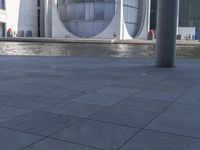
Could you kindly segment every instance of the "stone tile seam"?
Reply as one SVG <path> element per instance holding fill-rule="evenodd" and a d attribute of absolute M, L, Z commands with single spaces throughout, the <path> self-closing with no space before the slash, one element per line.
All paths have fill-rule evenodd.
<path fill-rule="evenodd" d="M 193 139 L 199 140 L 200 143 L 200 138 L 191 136 L 184 135 L 182 134 L 178 134 L 170 132 L 162 131 L 161 130 L 149 129 L 145 128 L 147 129 L 143 129 L 143 131 L 150 131 L 159 133 L 171 135 L 183 137 Z"/>
<path fill-rule="evenodd" d="M 142 131 L 154 120 L 157 118 L 163 113 L 172 105 L 183 95 L 196 84 L 196 83 L 193 85 L 187 90 L 183 92 L 181 92 L 183 93 L 179 95 L 175 100 L 170 103 L 164 108 L 163 109 L 163 110 L 154 117 L 145 125 L 137 132 L 138 133 L 133 136 L 122 145 L 120 146 L 122 147 L 118 147 L 120 148 L 116 150 L 119 150 L 124 146 L 131 140 L 133 139 Z"/>

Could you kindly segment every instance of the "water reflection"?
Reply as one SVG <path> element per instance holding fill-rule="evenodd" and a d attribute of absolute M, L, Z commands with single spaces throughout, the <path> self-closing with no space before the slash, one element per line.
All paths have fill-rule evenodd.
<path fill-rule="evenodd" d="M 1 42 L 0 45 L 0 55 L 18 55 L 39 56 L 83 56 L 104 57 L 121 57 L 142 58 L 153 58 L 155 55 L 155 45 L 130 44 L 101 44 L 69 43 L 27 43 L 7 42 Z M 179 57 L 200 58 L 200 46 L 197 45 L 193 46 L 181 45 L 177 46 L 177 56 Z"/>

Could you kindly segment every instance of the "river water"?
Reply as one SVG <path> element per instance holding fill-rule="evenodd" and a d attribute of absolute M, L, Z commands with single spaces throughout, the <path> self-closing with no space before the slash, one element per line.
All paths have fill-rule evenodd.
<path fill-rule="evenodd" d="M 28 56 L 71 56 L 104 57 L 119 57 L 140 58 L 154 58 L 155 56 L 155 45 L 132 44 L 97 44 L 75 43 L 39 43 L 7 42 L 0 42 L 0 55 L 7 55 Z M 200 58 L 200 45 L 178 45 L 177 48 L 177 57 L 180 58 Z"/>

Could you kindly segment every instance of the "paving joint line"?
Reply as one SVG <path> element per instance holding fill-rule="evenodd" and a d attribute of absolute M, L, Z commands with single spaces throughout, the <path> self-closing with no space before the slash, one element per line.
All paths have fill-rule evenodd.
<path fill-rule="evenodd" d="M 113 104 L 107 107 L 106 107 L 99 111 L 94 113 L 94 114 L 89 115 L 87 118 L 89 118 L 99 113 L 103 112 L 103 111 L 108 109 L 113 106 L 120 103 L 125 100 L 129 98 L 131 98 L 133 97 L 129 95 L 129 96 L 126 97 L 116 103 Z M 153 85 L 146 87 L 145 87 L 141 89 L 137 92 L 134 93 L 133 96 L 138 93 L 146 89 L 147 89 Z M 153 84 L 156 84 L 158 82 L 158 83 L 166 79 L 167 77 L 164 79 L 162 79 L 160 80 Z"/>
<path fill-rule="evenodd" d="M 200 138 L 196 137 L 190 136 L 179 134 L 168 132 L 159 130 L 151 129 L 145 129 L 143 130 L 150 131 L 160 133 L 165 134 L 177 136 L 188 138 L 195 139 L 200 141 Z"/>
<path fill-rule="evenodd" d="M 24 150 L 29 147 L 31 147 L 31 146 L 36 144 L 46 139 L 51 138 L 53 138 L 51 136 L 65 129 L 69 128 L 74 125 L 79 123 L 81 120 L 78 121 L 72 125 L 71 125 L 67 127 L 63 127 L 62 129 L 58 129 L 58 130 L 52 133 L 47 136 L 44 136 L 46 137 L 41 140 L 35 143 L 33 143 L 29 145 L 22 149 L 23 150 Z M 57 138 L 57 140 L 58 140 L 58 139 Z"/>
<path fill-rule="evenodd" d="M 190 89 L 198 83 L 194 83 L 191 87 L 183 92 L 181 92 L 183 93 L 179 95 L 175 100 L 170 103 L 168 103 L 170 104 L 163 109 L 163 110 L 154 117 L 145 125 L 137 132 L 138 133 L 134 135 L 122 145 L 116 150 L 119 150 L 124 146 L 131 140 L 136 137 L 139 133 L 145 129 L 151 122 L 157 118 L 163 113 L 172 105 L 183 95 Z"/>

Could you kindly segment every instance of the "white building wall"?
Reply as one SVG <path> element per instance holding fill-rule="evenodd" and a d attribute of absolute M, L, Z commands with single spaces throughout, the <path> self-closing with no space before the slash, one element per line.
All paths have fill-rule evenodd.
<path fill-rule="evenodd" d="M 32 31 L 32 36 L 36 37 L 38 33 L 38 24 L 37 11 L 38 9 L 37 4 L 37 0 L 6 0 L 6 11 L 0 10 L 0 22 L 6 22 L 6 31 L 10 28 L 16 33 L 21 30 L 25 31 L 25 35 L 27 31 Z M 45 33 L 45 37 L 66 38 L 66 37 L 73 38 L 78 38 L 66 28 L 62 22 L 59 16 L 57 9 L 57 0 L 44 0 L 44 22 L 41 21 L 41 24 L 45 24 L 43 29 Z M 130 39 L 132 38 L 129 34 L 126 26 L 123 13 L 124 9 L 123 8 L 123 4 L 124 0 L 116 0 L 117 5 L 115 14 L 113 18 L 107 27 L 103 31 L 96 35 L 90 38 L 107 38 L 112 39 L 114 33 L 121 39 Z M 149 6 L 149 0 L 142 0 L 146 4 L 143 11 L 142 14 L 146 16 L 137 16 L 142 18 L 141 28 L 138 31 L 136 38 L 146 38 L 148 30 L 149 20 L 149 11 L 146 6 Z"/>
<path fill-rule="evenodd" d="M 194 27 L 178 27 L 178 35 L 181 35 L 181 40 L 186 40 L 186 36 L 188 39 L 190 34 L 190 39 L 192 39 L 192 36 L 195 36 L 196 28 Z"/>
<path fill-rule="evenodd" d="M 1 9 L 0 10 L 0 22 L 1 22 L 5 23 L 6 21 L 6 11 Z"/>
<path fill-rule="evenodd" d="M 48 34 L 48 38 L 51 33 L 51 37 L 58 38 L 65 38 L 67 37 L 74 38 L 78 37 L 73 34 L 65 27 L 60 18 L 59 14 L 57 10 L 57 0 L 45 0 L 47 5 L 46 4 L 45 13 L 46 13 L 45 18 L 45 22 L 46 32 L 48 28 Z M 116 12 L 112 20 L 108 26 L 100 33 L 96 35 L 91 37 L 92 38 L 102 38 L 106 39 L 106 38 L 110 39 L 113 38 L 113 34 L 116 33 L 119 38 L 122 39 L 132 39 L 132 38 L 128 32 L 127 27 L 125 23 L 123 12 L 123 4 L 124 0 L 116 0 L 117 4 Z M 146 40 L 149 27 L 149 16 L 150 0 L 143 0 L 145 4 L 142 11 L 141 12 L 142 15 L 138 15 L 138 17 L 142 18 L 141 21 L 141 28 L 137 27 L 138 29 L 138 33 L 135 38 L 142 38 Z"/>
<path fill-rule="evenodd" d="M 44 26 L 45 32 L 45 37 L 49 37 L 48 38 L 52 37 L 52 0 L 45 0 L 44 3 L 44 24 L 45 28 Z"/>
<path fill-rule="evenodd" d="M 122 10 L 121 8 L 123 0 L 118 0 L 117 2 L 116 0 L 117 6 L 116 11 L 114 16 L 110 24 L 99 34 L 91 38 L 102 39 L 112 39 L 114 34 L 115 33 L 120 40 L 121 30 L 121 20 Z"/>
<path fill-rule="evenodd" d="M 22 30 L 26 31 L 25 32 L 30 30 L 31 31 L 33 36 L 37 36 L 37 0 L 6 0 L 6 9 L 5 11 L 6 15 L 5 15 L 6 29 L 7 31 L 10 27 L 14 33 L 15 30 L 16 35 L 18 31 Z M 1 16 L 0 14 L 0 18 L 2 18 Z"/>
<path fill-rule="evenodd" d="M 20 0 L 13 0 L 11 1 L 7 0 L 6 3 L 6 19 L 7 31 L 10 27 L 12 30 L 13 31 L 18 31 L 18 27 L 19 13 Z"/>
<path fill-rule="evenodd" d="M 147 39 L 149 30 L 150 28 L 150 18 L 151 4 L 151 0 L 143 0 L 144 6 L 143 4 L 143 9 L 140 17 L 144 17 L 143 18 L 141 21 L 141 26 L 137 35 L 136 34 L 136 38 L 141 39 Z"/>
<path fill-rule="evenodd" d="M 57 0 L 48 0 L 52 3 L 49 3 L 53 6 L 51 7 L 50 8 L 52 12 L 52 18 L 49 19 L 52 21 L 52 37 L 57 38 L 66 38 L 66 37 L 70 38 L 74 38 L 78 37 L 76 36 L 67 30 L 61 21 L 57 10 Z"/>

